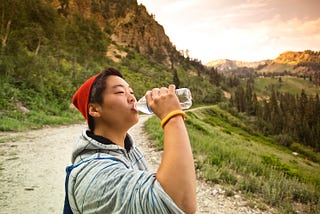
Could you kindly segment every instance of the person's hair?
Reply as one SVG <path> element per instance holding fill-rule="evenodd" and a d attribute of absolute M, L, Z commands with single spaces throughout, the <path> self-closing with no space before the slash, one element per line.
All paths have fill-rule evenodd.
<path fill-rule="evenodd" d="M 102 95 L 104 91 L 106 88 L 106 79 L 110 76 L 114 75 L 123 78 L 122 74 L 117 69 L 113 68 L 107 68 L 98 75 L 94 81 L 91 87 L 89 99 L 89 102 L 87 103 L 95 103 L 102 104 L 103 102 L 103 97 Z M 88 124 L 89 128 L 93 133 L 95 126 L 94 119 L 89 113 L 88 118 Z"/>

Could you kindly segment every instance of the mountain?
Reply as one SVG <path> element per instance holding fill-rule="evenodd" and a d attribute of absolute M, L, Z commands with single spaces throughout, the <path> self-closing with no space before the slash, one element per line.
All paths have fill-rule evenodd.
<path fill-rule="evenodd" d="M 230 73 L 234 73 L 246 71 L 262 73 L 282 73 L 305 74 L 311 73 L 312 74 L 320 70 L 320 51 L 316 51 L 304 50 L 306 51 L 299 52 L 289 51 L 281 53 L 278 57 L 272 60 L 265 60 L 254 62 L 247 62 L 232 60 L 225 59 L 215 60 L 210 62 L 205 65 L 211 67 L 215 67 L 218 71 L 226 74 Z"/>
<path fill-rule="evenodd" d="M 253 62 L 249 62 L 233 60 L 225 59 L 220 59 L 218 60 L 214 60 L 207 63 L 206 66 L 211 67 L 215 67 L 218 71 L 223 72 L 233 70 L 240 68 L 245 68 L 243 67 L 252 68 L 257 68 L 260 66 L 264 66 L 270 63 L 270 60 L 265 60 Z"/>
<path fill-rule="evenodd" d="M 266 66 L 258 70 L 259 73 L 289 73 L 298 75 L 313 74 L 319 72 L 320 68 L 320 51 L 316 51 L 306 50 L 304 51 L 297 52 L 291 51 L 284 52 L 279 55 L 279 56 Z"/>
<path fill-rule="evenodd" d="M 76 0 L 60 1 L 62 0 L 47 0 L 53 7 L 66 17 L 70 17 L 74 14 L 78 13 L 87 19 L 91 18 L 97 22 L 100 27 L 111 40 L 115 44 L 122 47 L 132 48 L 143 54 L 147 54 L 155 58 L 159 61 L 163 61 L 169 64 L 169 56 L 174 55 L 180 55 L 171 42 L 169 38 L 165 33 L 164 28 L 154 19 L 154 15 L 150 15 L 142 4 L 138 5 L 136 0 L 111 0 L 107 1 L 85 0 L 80 1 Z M 127 55 L 118 47 L 110 44 L 107 55 L 115 60 L 120 59 L 115 56 L 120 54 L 122 57 Z"/>
<path fill-rule="evenodd" d="M 22 120 L 26 127 L 30 124 L 41 125 L 35 118 L 54 123 L 56 116 L 64 117 L 70 109 L 70 100 L 74 92 L 87 78 L 108 67 L 119 68 L 134 91 L 137 98 L 143 96 L 147 90 L 156 87 L 167 86 L 173 83 L 178 87 L 187 87 L 199 93 L 194 93 L 193 98 L 194 103 L 217 102 L 221 97 L 219 88 L 209 82 L 205 67 L 198 60 L 187 57 L 177 50 L 165 33 L 164 29 L 155 19 L 154 15 L 148 13 L 145 7 L 134 0 L 2 0 L 0 6 L 2 13 L 0 24 L 0 120 L 0 130 L 10 130 L 11 124 L 16 127 L 20 127 Z M 68 120 L 73 118 L 68 115 L 64 118 Z M 29 110 L 24 112 L 23 107 Z M 3 121 L 3 115 L 7 115 Z"/>
<path fill-rule="evenodd" d="M 320 52 L 315 52 L 308 50 L 301 52 L 288 51 L 280 54 L 277 58 L 273 60 L 276 63 L 293 65 L 298 65 L 299 63 L 308 62 L 316 62 L 316 61 L 320 62 Z"/>

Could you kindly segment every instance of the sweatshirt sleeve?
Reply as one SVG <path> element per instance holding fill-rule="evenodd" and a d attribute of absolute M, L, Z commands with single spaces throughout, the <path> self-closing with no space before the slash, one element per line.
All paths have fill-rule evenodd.
<path fill-rule="evenodd" d="M 69 196 L 70 204 L 74 213 L 151 213 L 183 213 L 166 193 L 156 179 L 155 174 L 150 172 L 130 168 L 120 161 L 114 159 L 110 160 L 99 160 L 90 162 L 89 164 L 76 170 L 71 174 L 69 182 Z"/>

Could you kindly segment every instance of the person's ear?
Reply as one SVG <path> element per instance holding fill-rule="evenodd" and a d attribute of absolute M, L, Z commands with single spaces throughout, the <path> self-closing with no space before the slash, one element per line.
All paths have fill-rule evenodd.
<path fill-rule="evenodd" d="M 89 105 L 88 103 L 88 113 L 91 117 L 96 118 L 100 117 L 102 115 L 100 114 L 101 106 L 98 104 L 94 103 L 90 103 Z"/>

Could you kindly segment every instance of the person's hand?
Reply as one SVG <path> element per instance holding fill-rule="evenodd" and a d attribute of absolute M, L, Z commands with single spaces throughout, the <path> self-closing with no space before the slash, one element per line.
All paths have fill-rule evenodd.
<path fill-rule="evenodd" d="M 169 87 L 168 88 L 164 87 L 160 88 L 155 88 L 150 91 L 147 92 L 145 96 L 146 96 L 147 103 L 154 113 L 156 115 L 161 119 L 163 119 L 166 115 L 172 111 L 176 110 L 180 110 L 181 108 L 179 101 L 175 93 L 175 85 L 169 85 Z"/>

